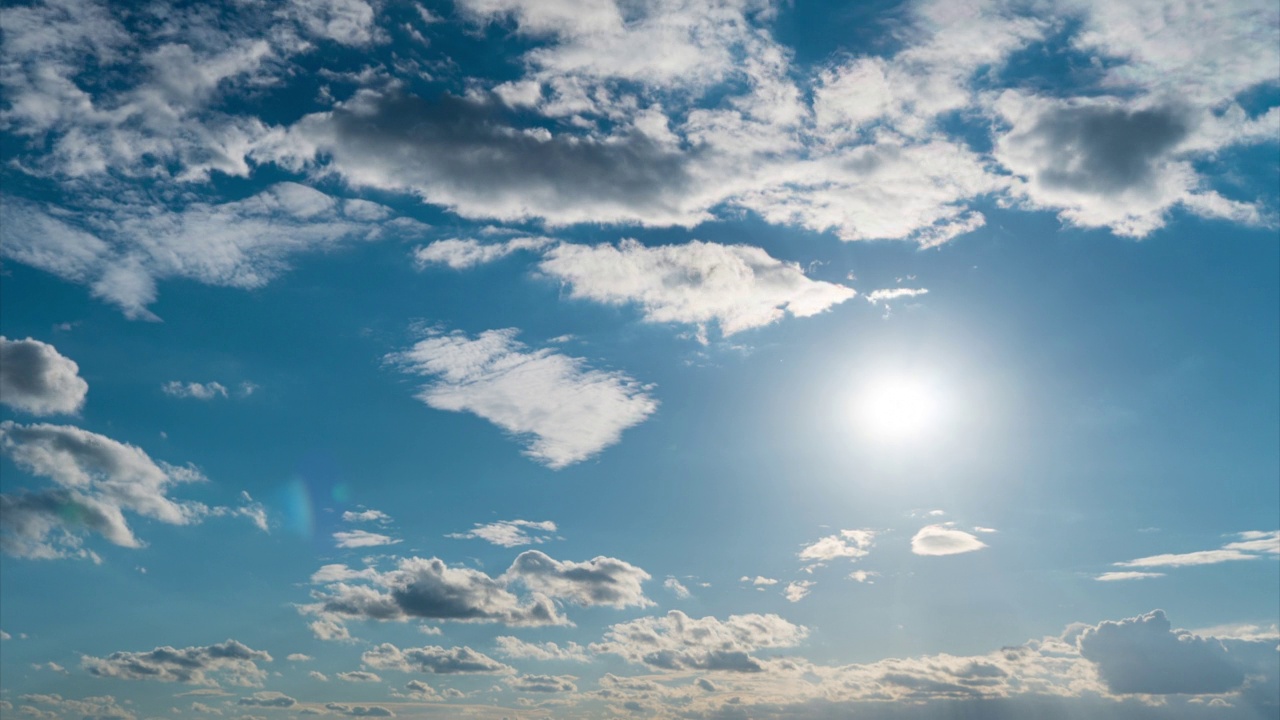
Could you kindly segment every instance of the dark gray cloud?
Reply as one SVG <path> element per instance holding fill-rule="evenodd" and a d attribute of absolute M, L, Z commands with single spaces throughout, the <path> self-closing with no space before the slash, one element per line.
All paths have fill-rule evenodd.
<path fill-rule="evenodd" d="M 1040 180 L 1046 187 L 1066 189 L 1103 194 L 1150 186 L 1158 170 L 1158 160 L 1187 136 L 1192 128 L 1184 111 L 1170 107 L 1131 110 L 1120 107 L 1094 105 L 1067 107 L 1041 117 L 1029 134 L 1045 151 L 1046 165 L 1040 170 Z"/>
<path fill-rule="evenodd" d="M 91 675 L 132 680 L 153 680 L 165 682 L 179 682 L 196 685 L 219 686 L 213 675 L 225 678 L 230 684 L 244 686 L 260 686 L 266 674 L 256 663 L 273 661 L 267 652 L 255 650 L 235 640 L 228 640 L 219 644 L 178 649 L 166 646 L 145 652 L 116 652 L 104 658 L 86 656 L 82 657 L 82 665 Z"/>
<path fill-rule="evenodd" d="M 0 335 L 0 402 L 17 410 L 37 415 L 78 412 L 83 405 L 89 385 L 78 375 L 78 365 L 58 352 L 54 346 L 29 337 L 23 340 L 10 340 Z"/>
<path fill-rule="evenodd" d="M 1244 671 L 1231 657 L 1221 642 L 1211 638 L 1202 638 L 1184 630 L 1174 631 L 1163 611 L 1155 610 L 1144 615 L 1116 622 L 1107 621 L 1087 630 L 1079 637 L 1078 644 L 1081 655 L 1096 665 L 1100 675 L 1111 691 L 1118 693 L 1173 694 L 1217 694 L 1239 689 L 1245 679 Z"/>
<path fill-rule="evenodd" d="M 510 126 L 495 104 L 443 94 L 430 100 L 402 93 L 365 91 L 330 113 L 307 117 L 294 128 L 305 143 L 330 157 L 328 168 L 340 172 L 353 183 L 414 192 L 428 201 L 449 207 L 464 216 L 509 219 L 543 218 L 554 224 L 628 221 L 654 225 L 688 221 L 691 216 L 681 205 L 690 182 L 688 154 L 668 150 L 638 131 L 607 138 L 559 134 Z"/>

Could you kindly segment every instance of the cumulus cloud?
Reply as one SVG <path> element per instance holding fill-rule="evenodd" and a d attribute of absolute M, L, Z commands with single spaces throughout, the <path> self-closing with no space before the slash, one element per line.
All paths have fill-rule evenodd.
<path fill-rule="evenodd" d="M 791 623 L 774 614 L 731 615 L 724 622 L 710 616 L 698 619 L 674 610 L 664 616 L 643 618 L 611 626 L 600 643 L 591 644 L 592 652 L 617 655 L 629 661 L 664 670 L 694 669 L 757 672 L 763 669 L 762 662 L 748 654 L 760 649 L 795 646 L 808 636 L 808 629 Z"/>
<path fill-rule="evenodd" d="M 649 606 L 655 604 L 644 596 L 642 583 L 652 578 L 647 572 L 622 560 L 601 556 L 585 562 L 558 561 L 539 551 L 531 550 L 520 554 L 503 577 L 509 582 L 517 581 L 535 593 L 585 606 L 601 605 L 617 608 Z"/>
<path fill-rule="evenodd" d="M 933 556 L 941 556 L 965 553 L 979 550 L 988 546 L 973 535 L 954 528 L 954 522 L 926 526 L 916 533 L 911 540 L 912 552 L 918 555 Z"/>
<path fill-rule="evenodd" d="M 381 682 L 381 678 L 374 673 L 363 671 L 350 671 L 348 672 L 339 672 L 335 675 L 338 679 L 349 682 Z"/>
<path fill-rule="evenodd" d="M 167 494 L 176 485 L 205 480 L 196 469 L 155 462 L 141 449 L 76 427 L 44 424 L 22 425 L 7 421 L 0 423 L 0 452 L 11 458 L 18 467 L 35 476 L 51 479 L 58 488 L 0 496 L 0 510 L 5 522 L 0 544 L 6 554 L 30 558 L 57 558 L 71 555 L 88 556 L 80 547 L 84 533 L 97 533 L 115 545 L 134 548 L 143 546 L 124 518 L 125 511 L 168 524 L 185 525 L 199 522 L 208 515 L 235 513 L 197 503 L 174 500 Z"/>
<path fill-rule="evenodd" d="M 418 392 L 418 398 L 435 409 L 474 413 L 525 441 L 527 455 L 555 470 L 591 457 L 618 441 L 623 430 L 641 422 L 656 410 L 658 402 L 648 395 L 648 388 L 622 372 L 591 369 L 584 359 L 567 356 L 549 349 L 531 350 L 515 339 L 516 329 L 486 331 L 473 339 L 460 332 L 429 337 L 408 350 L 391 355 L 388 359 L 406 371 L 433 379 Z"/>
<path fill-rule="evenodd" d="M 826 561 L 841 558 L 856 560 L 869 554 L 869 549 L 873 545 L 876 531 L 864 529 L 855 529 L 851 530 L 841 530 L 838 534 L 824 537 L 802 549 L 798 556 L 801 560 L 814 561 Z"/>
<path fill-rule="evenodd" d="M 1163 611 L 1156 610 L 1144 615 L 1116 622 L 1107 621 L 1086 630 L 1080 636 L 1078 642 L 1081 655 L 1096 665 L 1100 675 L 1111 691 L 1118 693 L 1171 694 L 1215 694 L 1228 692 L 1241 686 L 1245 678 L 1243 670 L 1233 662 L 1226 648 L 1218 640 L 1202 638 L 1182 630 L 1174 631 Z"/>
<path fill-rule="evenodd" d="M 677 578 L 669 577 L 664 580 L 664 588 L 673 593 L 678 599 L 686 599 L 692 596 L 687 587 L 682 584 Z"/>
<path fill-rule="evenodd" d="M 752 578 L 748 576 L 744 576 L 740 578 L 740 582 L 748 583 L 748 582 L 755 586 L 769 586 L 777 584 L 779 582 L 777 579 L 759 576 Z"/>
<path fill-rule="evenodd" d="M 793 581 L 788 584 L 783 593 L 784 597 L 790 602 L 797 602 L 809 595 L 812 587 L 816 584 L 814 581 Z"/>
<path fill-rule="evenodd" d="M 926 288 L 900 288 L 876 289 L 865 296 L 867 300 L 873 304 L 877 304 L 903 298 L 912 298 L 929 293 Z"/>
<path fill-rule="evenodd" d="M 413 253 L 413 259 L 418 266 L 443 265 L 455 270 L 461 270 L 496 261 L 519 251 L 535 251 L 540 250 L 556 241 L 545 237 L 517 237 L 505 241 L 485 243 L 469 238 L 451 238 L 437 241 L 415 249 Z"/>
<path fill-rule="evenodd" d="M 271 691 L 259 691 L 247 697 L 242 697 L 237 700 L 237 705 L 246 706 L 272 708 L 287 708 L 295 706 L 297 703 L 296 699 L 279 692 Z"/>
<path fill-rule="evenodd" d="M 23 340 L 10 340 L 0 335 L 0 402 L 14 409 L 35 415 L 74 414 L 83 406 L 88 389 L 88 383 L 80 377 L 77 363 L 61 355 L 54 346 L 29 337 Z"/>
<path fill-rule="evenodd" d="M 519 519 L 482 524 L 477 523 L 472 530 L 462 533 L 450 533 L 446 537 L 458 539 L 481 539 L 498 546 L 509 548 L 532 544 L 540 544 L 553 539 L 557 528 L 553 521 L 531 521 Z"/>
<path fill-rule="evenodd" d="M 324 705 L 326 709 L 344 716 L 353 717 L 395 717 L 394 712 L 384 706 L 372 705 L 368 706 L 329 702 Z"/>
<path fill-rule="evenodd" d="M 528 675 L 520 675 L 508 678 L 507 683 L 512 689 L 522 692 L 550 693 L 569 692 L 577 692 L 577 686 L 572 682 L 578 678 L 571 676 Z"/>
<path fill-rule="evenodd" d="M 468 647 L 445 648 L 438 646 L 401 649 L 389 643 L 384 643 L 361 655 L 364 664 L 374 668 L 423 672 L 435 674 L 497 674 L 515 672 L 512 668 Z"/>
<path fill-rule="evenodd" d="M 202 400 L 210 400 L 218 397 L 227 398 L 228 394 L 227 388 L 218 382 L 211 382 L 207 383 L 171 381 L 162 386 L 163 392 L 169 396 L 179 398 L 192 398 Z"/>
<path fill-rule="evenodd" d="M 267 675 L 256 663 L 273 661 L 269 653 L 254 650 L 234 639 L 219 644 L 178 649 L 166 646 L 147 652 L 116 652 L 104 658 L 82 656 L 82 667 L 92 675 L 130 680 L 151 680 L 217 687 L 219 678 L 235 686 L 260 686 Z"/>
<path fill-rule="evenodd" d="M 636 304 L 643 310 L 645 321 L 659 323 L 686 323 L 704 326 L 714 321 L 725 336 L 769 324 L 789 314 L 799 317 L 813 316 L 856 295 L 854 290 L 839 284 L 810 280 L 798 265 L 777 260 L 758 248 L 740 245 L 724 245 L 694 240 L 678 245 L 647 247 L 634 240 L 624 240 L 617 245 L 593 245 L 561 244 L 548 251 L 539 265 L 540 271 L 571 286 L 571 297 L 615 305 Z"/>
<path fill-rule="evenodd" d="M 367 509 L 359 511 L 344 511 L 341 518 L 345 522 L 374 522 L 387 523 L 392 520 L 387 514 L 375 509 Z"/>
<path fill-rule="evenodd" d="M 333 533 L 333 537 L 338 548 L 357 548 L 381 546 L 401 543 L 400 539 L 393 538 L 387 535 L 360 530 L 342 531 Z"/>
<path fill-rule="evenodd" d="M 570 642 L 562 647 L 554 642 L 530 643 L 511 636 L 499 636 L 495 638 L 499 653 L 504 656 L 515 659 L 526 659 L 548 661 L 564 661 L 585 662 L 589 659 L 584 648 L 576 643 Z"/>

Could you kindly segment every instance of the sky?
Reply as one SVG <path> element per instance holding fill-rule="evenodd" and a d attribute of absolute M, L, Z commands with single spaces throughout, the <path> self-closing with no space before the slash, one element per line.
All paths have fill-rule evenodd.
<path fill-rule="evenodd" d="M 0 717 L 39 720 L 398 718 L 825 720 L 1275 718 L 1280 710 L 1280 9 L 1273 0 L 774 2 L 770 0 L 328 0 L 112 3 L 14 0 L 0 14 Z"/>

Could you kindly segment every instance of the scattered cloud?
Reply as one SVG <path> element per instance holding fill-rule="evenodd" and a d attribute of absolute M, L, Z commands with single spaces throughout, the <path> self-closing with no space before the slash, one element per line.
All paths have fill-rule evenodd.
<path fill-rule="evenodd" d="M 16 410 L 36 415 L 75 414 L 83 407 L 88 389 L 88 383 L 79 376 L 79 366 L 72 360 L 60 354 L 54 346 L 29 337 L 23 340 L 10 340 L 0 335 L 0 402 Z"/>
<path fill-rule="evenodd" d="M 360 530 L 342 531 L 333 533 L 333 537 L 338 548 L 358 548 L 382 546 L 400 543 L 400 539 L 393 538 L 387 535 Z"/>
<path fill-rule="evenodd" d="M 522 692 L 550 693 L 569 692 L 576 692 L 578 688 L 574 683 L 577 678 L 573 676 L 526 675 L 520 675 L 507 678 L 507 683 L 512 689 Z"/>
<path fill-rule="evenodd" d="M 1165 573 L 1138 572 L 1136 571 L 1121 571 L 1117 572 L 1105 572 L 1093 578 L 1098 581 L 1107 582 L 1148 579 L 1160 577 L 1164 577 Z"/>
<path fill-rule="evenodd" d="M 237 700 L 237 705 L 270 708 L 289 708 L 295 706 L 297 703 L 296 699 L 279 692 L 271 691 L 259 691 L 247 697 L 242 697 Z"/>
<path fill-rule="evenodd" d="M 928 290 L 923 288 L 903 288 L 877 289 L 867 294 L 865 298 L 873 304 L 877 304 L 903 298 L 911 298 L 920 296 L 928 293 Z"/>
<path fill-rule="evenodd" d="M 584 648 L 576 643 L 570 642 L 562 647 L 553 642 L 529 643 L 511 636 L 499 636 L 495 638 L 499 653 L 504 656 L 514 659 L 526 659 L 548 661 L 562 661 L 585 662 L 589 659 Z"/>
<path fill-rule="evenodd" d="M 673 577 L 667 577 L 662 585 L 679 599 L 686 599 L 692 596 L 687 587 L 680 583 L 678 579 Z"/>
<path fill-rule="evenodd" d="M 630 662 L 647 665 L 659 670 L 721 670 L 743 672 L 757 672 L 763 669 L 761 661 L 748 654 L 761 649 L 795 646 L 809 635 L 807 628 L 795 625 L 774 614 L 731 615 L 723 622 L 712 616 L 696 619 L 673 609 L 664 616 L 643 618 L 611 626 L 600 643 L 591 644 L 591 652 L 617 655 Z"/>
<path fill-rule="evenodd" d="M 552 540 L 557 529 L 556 524 L 551 521 L 530 521 L 518 519 L 509 521 L 500 521 L 484 524 L 477 523 L 472 530 L 462 533 L 450 533 L 446 537 L 458 539 L 481 539 L 498 546 L 509 548 L 532 544 L 539 544 Z"/>
<path fill-rule="evenodd" d="M 810 594 L 812 587 L 817 583 L 813 581 L 793 581 L 788 584 L 783 593 L 784 597 L 790 602 L 797 602 Z"/>
<path fill-rule="evenodd" d="M 455 270 L 461 270 L 496 261 L 518 251 L 539 251 L 557 241 L 544 237 L 516 237 L 504 241 L 484 243 L 470 238 L 453 238 L 436 241 L 424 246 L 416 248 L 413 252 L 413 259 L 419 268 L 435 265 L 442 265 Z"/>
<path fill-rule="evenodd" d="M 367 509 L 359 511 L 344 511 L 341 519 L 345 522 L 372 522 L 387 523 L 391 522 L 391 518 L 381 511 L 374 509 Z"/>
<path fill-rule="evenodd" d="M 218 687 L 218 677 L 236 686 L 261 686 L 267 672 L 258 666 L 257 662 L 272 662 L 269 653 L 255 650 L 232 639 L 219 644 L 178 649 L 166 646 L 147 652 L 116 652 L 104 658 L 82 656 L 81 666 L 91 675 L 129 680 L 149 680 Z"/>
<path fill-rule="evenodd" d="M 647 394 L 649 389 L 622 372 L 591 369 L 584 359 L 567 356 L 549 349 L 531 350 L 515 340 L 515 329 L 485 331 L 473 339 L 460 332 L 433 336 L 417 343 L 412 349 L 391 355 L 388 359 L 408 372 L 433 378 L 416 396 L 426 404 L 440 410 L 475 413 L 525 441 L 527 455 L 555 470 L 590 458 L 619 440 L 622 431 L 647 419 L 659 403 Z"/>
<path fill-rule="evenodd" d="M 804 547 L 798 555 L 801 560 L 812 561 L 827 561 L 842 558 L 856 560 L 869 554 L 870 548 L 874 543 L 876 531 L 863 529 L 855 530 L 842 530 L 837 534 L 824 537 L 817 541 Z"/>
<path fill-rule="evenodd" d="M 622 560 L 601 556 L 585 562 L 558 561 L 539 551 L 531 550 L 520 554 L 502 577 L 508 582 L 519 582 L 534 593 L 584 606 L 606 606 L 618 608 L 651 606 L 655 604 L 644 596 L 642 583 L 652 578 L 647 572 Z"/>
<path fill-rule="evenodd" d="M 373 673 L 365 671 L 350 671 L 348 672 L 340 672 L 336 673 L 336 677 L 341 680 L 349 682 L 381 682 L 382 679 L 377 675 Z"/>
<path fill-rule="evenodd" d="M 878 577 L 880 573 L 874 571 L 858 570 L 850 573 L 847 577 L 859 583 L 872 584 L 876 582 L 871 578 Z"/>
<path fill-rule="evenodd" d="M 374 705 L 366 706 L 331 702 L 324 705 L 326 709 L 344 716 L 353 717 L 395 717 L 394 712 L 383 706 Z"/>
<path fill-rule="evenodd" d="M 1133 560 L 1113 563 L 1116 567 L 1144 568 L 1177 567 L 1218 564 L 1223 562 L 1244 561 L 1258 558 L 1265 554 L 1280 554 L 1280 531 L 1248 531 L 1236 534 L 1239 540 L 1224 545 L 1219 549 L 1157 555 L 1139 558 Z"/>
<path fill-rule="evenodd" d="M 389 643 L 384 643 L 363 654 L 361 659 L 364 664 L 374 668 L 406 671 L 415 671 L 436 674 L 498 674 L 513 673 L 514 669 L 468 647 L 445 648 L 437 646 L 401 649 Z"/>
<path fill-rule="evenodd" d="M 1241 686 L 1246 678 L 1243 671 L 1220 641 L 1199 637 L 1183 630 L 1173 630 L 1163 611 L 1155 610 L 1144 615 L 1116 622 L 1107 621 L 1084 631 L 1078 641 L 1081 656 L 1095 664 L 1101 677 L 1111 691 L 1117 693 L 1170 694 L 1215 694 L 1228 692 Z"/>
<path fill-rule="evenodd" d="M 211 382 L 207 383 L 170 381 L 162 386 L 163 392 L 169 396 L 179 398 L 192 398 L 202 400 L 210 400 L 217 397 L 228 398 L 227 388 L 218 382 Z"/>
<path fill-rule="evenodd" d="M 740 578 L 740 582 L 748 583 L 748 582 L 755 586 L 769 586 L 777 584 L 779 582 L 777 579 L 759 576 L 752 578 L 748 576 L 744 576 Z"/>
<path fill-rule="evenodd" d="M 988 546 L 971 534 L 954 528 L 954 522 L 926 526 L 916 533 L 911 540 L 912 552 L 918 555 L 933 556 L 941 556 L 965 553 L 980 550 Z"/>

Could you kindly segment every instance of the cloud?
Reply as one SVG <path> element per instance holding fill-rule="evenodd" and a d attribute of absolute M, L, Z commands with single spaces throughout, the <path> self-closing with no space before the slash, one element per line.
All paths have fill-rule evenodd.
<path fill-rule="evenodd" d="M 387 523 L 391 521 L 390 517 L 381 511 L 373 509 L 368 509 L 360 511 L 344 511 L 341 518 L 345 522 L 374 522 Z"/>
<path fill-rule="evenodd" d="M 660 670 L 694 669 L 757 672 L 764 668 L 759 661 L 748 654 L 759 649 L 794 646 L 808 636 L 808 629 L 791 623 L 774 614 L 731 615 L 724 622 L 710 616 L 698 619 L 692 618 L 679 611 L 674 610 L 661 617 L 647 617 L 611 626 L 600 643 L 591 644 L 591 652 L 617 655 L 630 662 L 644 664 Z"/>
<path fill-rule="evenodd" d="M 348 717 L 395 717 L 395 713 L 385 707 L 376 705 L 364 706 L 330 702 L 325 704 L 325 708 L 329 710 Z"/>
<path fill-rule="evenodd" d="M 740 577 L 740 582 L 749 582 L 755 586 L 769 586 L 777 584 L 779 581 L 773 578 L 769 578 L 762 576 L 757 576 L 754 578 L 747 576 Z"/>
<path fill-rule="evenodd" d="M 201 400 L 210 400 L 216 397 L 229 397 L 226 387 L 217 382 L 203 383 L 192 382 L 184 383 L 177 381 L 170 381 L 162 386 L 163 393 L 172 397 L 183 398 L 193 398 Z"/>
<path fill-rule="evenodd" d="M 1225 545 L 1223 549 L 1273 554 L 1280 554 L 1280 531 L 1247 531 L 1237 534 L 1242 539 Z"/>
<path fill-rule="evenodd" d="M 863 529 L 841 530 L 839 534 L 825 537 L 803 548 L 798 556 L 801 560 L 814 561 L 826 561 L 841 558 L 856 560 L 869 554 L 869 548 L 873 545 L 876 531 Z"/>
<path fill-rule="evenodd" d="M 1132 580 L 1148 579 L 1160 577 L 1165 577 L 1164 573 L 1124 571 L 1125 572 L 1106 572 L 1099 575 L 1093 579 L 1104 582 L 1110 582 Z"/>
<path fill-rule="evenodd" d="M 498 546 L 509 548 L 536 543 L 540 544 L 555 538 L 549 534 L 557 531 L 556 523 L 549 521 L 530 521 L 519 519 L 507 521 L 500 521 L 484 524 L 477 523 L 472 530 L 462 533 L 452 533 L 445 536 L 456 539 L 481 539 Z"/>
<path fill-rule="evenodd" d="M 340 531 L 332 534 L 338 548 L 356 548 L 382 546 L 400 543 L 401 540 L 386 535 L 360 530 Z"/>
<path fill-rule="evenodd" d="M 1217 640 L 1198 637 L 1186 631 L 1174 631 L 1162 610 L 1155 610 L 1144 615 L 1115 622 L 1108 621 L 1083 631 L 1078 640 L 1080 654 L 1097 666 L 1099 674 L 1113 693 L 1174 694 L 1217 694 L 1234 690 L 1243 684 L 1245 676 L 1241 668 L 1233 663 L 1227 649 Z"/>
<path fill-rule="evenodd" d="M 1150 568 L 1161 567 L 1177 567 L 1218 564 L 1223 562 L 1244 561 L 1258 558 L 1262 554 L 1280 554 L 1280 531 L 1247 531 L 1237 534 L 1240 540 L 1225 544 L 1221 549 L 1157 555 L 1139 558 L 1133 560 L 1113 563 L 1116 567 Z"/>
<path fill-rule="evenodd" d="M 876 304 L 902 298 L 911 298 L 920 296 L 928 293 L 928 290 L 923 288 L 900 288 L 878 289 L 873 291 L 864 297 L 873 304 Z"/>
<path fill-rule="evenodd" d="M 789 602 L 797 602 L 810 594 L 812 586 L 816 584 L 814 581 L 791 581 L 784 590 L 783 594 Z"/>
<path fill-rule="evenodd" d="M 468 647 L 445 648 L 437 646 L 428 646 L 402 650 L 389 643 L 384 643 L 362 654 L 362 662 L 370 667 L 405 671 L 416 671 L 437 674 L 501 674 L 515 672 L 512 668 Z"/>
<path fill-rule="evenodd" d="M 381 682 L 381 678 L 377 675 L 373 673 L 364 671 L 351 671 L 347 672 L 337 672 L 336 677 L 343 681 L 352 682 Z"/>
<path fill-rule="evenodd" d="M 692 596 L 690 592 L 677 578 L 669 577 L 664 580 L 664 587 L 675 595 L 679 599 L 686 599 Z"/>
<path fill-rule="evenodd" d="M 520 554 L 502 578 L 508 582 L 519 582 L 534 593 L 584 606 L 606 606 L 618 608 L 651 606 L 655 604 L 644 596 L 642 583 L 652 578 L 647 572 L 622 560 L 601 556 L 585 562 L 558 561 L 539 551 L 531 550 Z"/>
<path fill-rule="evenodd" d="M 141 449 L 76 427 L 44 424 L 22 425 L 7 421 L 0 423 L 0 452 L 10 457 L 16 465 L 32 475 L 51 479 L 59 488 L 11 495 L 0 495 L 0 511 L 4 518 L 4 533 L 0 538 L 4 552 L 18 557 L 57 558 L 70 555 L 89 556 L 79 550 L 83 533 L 97 533 L 115 545 L 134 548 L 143 546 L 123 517 L 126 511 L 168 524 L 185 525 L 200 522 L 206 515 L 233 512 L 196 503 L 172 500 L 167 494 L 174 485 L 205 480 L 196 469 L 155 462 Z"/>
<path fill-rule="evenodd" d="M 988 546 L 972 534 L 953 528 L 953 522 L 926 526 L 916 533 L 911 540 L 912 552 L 918 555 L 933 556 L 941 556 L 965 553 L 979 550 Z"/>
<path fill-rule="evenodd" d="M 634 240 L 624 240 L 616 246 L 607 244 L 590 246 L 564 243 L 549 250 L 538 266 L 542 272 L 571 286 L 571 297 L 615 305 L 634 303 L 642 308 L 646 322 L 706 325 L 714 321 L 725 336 L 767 325 L 789 314 L 799 317 L 813 316 L 856 295 L 855 290 L 841 285 L 809 279 L 798 265 L 774 259 L 761 249 L 743 245 L 724 245 L 694 240 L 677 245 L 647 247 Z"/>
<path fill-rule="evenodd" d="M 308 662 L 314 659 L 312 657 L 302 653 L 291 653 L 285 658 L 292 662 Z"/>
<path fill-rule="evenodd" d="M 504 656 L 515 659 L 526 659 L 548 661 L 560 661 L 589 662 L 585 649 L 576 643 L 570 642 L 562 647 L 553 642 L 529 643 L 512 636 L 499 636 L 495 638 L 499 653 Z"/>
<path fill-rule="evenodd" d="M 516 329 L 486 331 L 473 339 L 460 332 L 433 336 L 417 343 L 413 348 L 387 357 L 407 372 L 434 378 L 422 387 L 417 397 L 433 408 L 456 412 L 472 412 L 525 441 L 527 455 L 551 468 L 560 469 L 589 458 L 618 441 L 622 431 L 643 421 L 656 410 L 658 402 L 648 395 L 649 388 L 618 371 L 606 371 L 589 368 L 584 359 L 567 356 L 548 349 L 529 350 L 515 339 Z"/>
<path fill-rule="evenodd" d="M 576 692 L 578 688 L 573 681 L 578 678 L 571 676 L 528 675 L 520 675 L 508 678 L 507 683 L 515 690 L 522 692 L 552 693 L 565 692 Z"/>
<path fill-rule="evenodd" d="M 421 268 L 431 265 L 443 265 L 455 270 L 461 270 L 496 261 L 518 251 L 538 251 L 555 242 L 553 239 L 544 237 L 517 237 L 505 241 L 493 243 L 482 243 L 474 239 L 466 238 L 453 238 L 436 241 L 428 245 L 416 248 L 413 253 L 414 262 Z"/>
<path fill-rule="evenodd" d="M 257 662 L 272 662 L 269 653 L 255 650 L 232 639 L 219 644 L 178 649 L 166 646 L 147 652 L 116 652 L 104 658 L 83 656 L 81 664 L 90 675 L 130 680 L 150 680 L 218 687 L 217 676 L 236 686 L 261 686 L 267 672 L 257 666 Z"/>
<path fill-rule="evenodd" d="M 858 570 L 850 573 L 847 577 L 859 583 L 874 584 L 874 582 L 871 578 L 879 576 L 879 573 L 874 571 Z"/>
<path fill-rule="evenodd" d="M 23 340 L 10 340 L 0 335 L 0 402 L 16 410 L 36 415 L 75 414 L 83 406 L 88 389 L 88 383 L 80 377 L 77 363 L 61 355 L 54 346 L 29 337 Z"/>
<path fill-rule="evenodd" d="M 272 708 L 287 708 L 295 706 L 297 703 L 296 699 L 275 691 L 261 691 L 247 697 L 242 697 L 238 699 L 237 704 L 243 706 L 248 706 Z"/>

